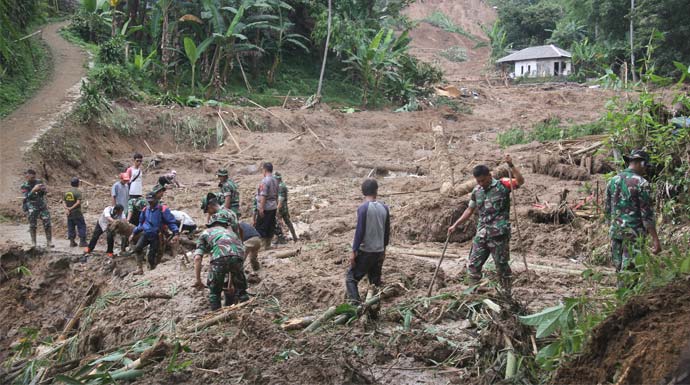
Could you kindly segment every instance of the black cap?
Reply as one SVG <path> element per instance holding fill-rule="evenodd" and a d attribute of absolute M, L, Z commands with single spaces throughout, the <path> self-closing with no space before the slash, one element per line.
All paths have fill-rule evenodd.
<path fill-rule="evenodd" d="M 649 156 L 647 152 L 643 150 L 637 149 L 633 150 L 632 150 L 630 155 L 623 155 L 624 159 L 628 162 L 635 160 L 642 160 L 646 162 L 649 162 Z"/>
<path fill-rule="evenodd" d="M 76 187 L 79 185 L 80 181 L 81 180 L 77 177 L 73 177 L 72 179 L 71 177 L 71 183 L 70 181 L 71 186 Z"/>

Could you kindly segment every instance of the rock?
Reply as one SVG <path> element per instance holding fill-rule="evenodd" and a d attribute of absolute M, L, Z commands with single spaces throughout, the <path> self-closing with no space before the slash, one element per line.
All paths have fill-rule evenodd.
<path fill-rule="evenodd" d="M 59 257 L 54 259 L 49 262 L 48 266 L 49 270 L 53 271 L 66 269 L 70 267 L 71 262 L 71 258 L 68 256 L 62 256 L 64 257 Z"/>
<path fill-rule="evenodd" d="M 443 183 L 440 189 L 441 196 L 442 195 L 451 195 L 449 194 L 453 192 L 453 185 L 451 182 L 447 181 Z"/>

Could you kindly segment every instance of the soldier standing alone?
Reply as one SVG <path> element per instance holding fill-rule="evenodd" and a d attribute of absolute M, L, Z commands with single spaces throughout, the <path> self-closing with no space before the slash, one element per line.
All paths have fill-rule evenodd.
<path fill-rule="evenodd" d="M 606 192 L 605 217 L 610 223 L 609 235 L 611 239 L 612 262 L 618 272 L 632 268 L 635 254 L 640 252 L 645 236 L 649 233 L 653 242 L 652 253 L 657 254 L 662 250 L 655 226 L 655 217 L 649 182 L 643 176 L 649 163 L 649 155 L 643 150 L 633 150 L 630 156 L 623 157 L 628 163 L 628 167 L 609 181 Z"/>
<path fill-rule="evenodd" d="M 33 248 L 36 244 L 37 221 L 40 216 L 45 231 L 47 247 L 53 247 L 52 242 L 52 231 L 50 215 L 45 199 L 47 191 L 46 187 L 41 180 L 36 178 L 36 172 L 30 168 L 25 174 L 26 182 L 21 186 L 21 190 L 24 197 L 23 204 L 23 209 L 27 215 L 30 227 L 30 234 Z"/>
<path fill-rule="evenodd" d="M 510 191 L 524 185 L 524 179 L 517 167 L 515 167 L 510 156 L 506 154 L 505 161 L 515 177 L 512 181 L 508 178 L 494 179 L 488 167 L 484 165 L 478 165 L 472 171 L 478 185 L 473 190 L 468 207 L 461 216 L 448 230 L 449 235 L 461 224 L 466 221 L 478 210 L 479 218 L 476 234 L 473 240 L 472 249 L 468 262 L 469 277 L 473 285 L 479 283 L 482 277 L 482 268 L 489 255 L 493 256 L 501 287 L 506 294 L 510 295 L 511 289 L 512 274 L 509 263 L 510 257 L 509 247 L 511 232 L 511 227 L 509 219 L 510 207 Z"/>

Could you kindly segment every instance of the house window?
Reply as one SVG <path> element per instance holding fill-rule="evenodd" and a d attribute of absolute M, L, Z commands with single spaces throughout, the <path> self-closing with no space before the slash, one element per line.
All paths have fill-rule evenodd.
<path fill-rule="evenodd" d="M 528 65 L 528 69 L 527 70 L 528 74 L 531 74 L 531 65 Z"/>
<path fill-rule="evenodd" d="M 519 67 L 521 68 L 521 73 L 519 74 L 524 75 L 524 66 Z"/>

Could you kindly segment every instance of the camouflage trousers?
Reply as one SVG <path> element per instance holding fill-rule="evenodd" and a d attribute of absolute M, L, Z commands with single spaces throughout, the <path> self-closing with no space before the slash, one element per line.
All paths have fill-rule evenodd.
<path fill-rule="evenodd" d="M 233 256 L 231 257 L 221 257 L 212 261 L 210 267 L 207 280 L 207 285 L 209 289 L 209 299 L 212 306 L 215 304 L 219 306 L 221 298 L 221 292 L 225 291 L 226 301 L 227 303 L 230 296 L 237 295 L 240 300 L 246 299 L 247 282 L 244 271 L 244 260 L 238 257 Z M 229 285 L 225 283 L 227 277 L 232 284 L 233 290 L 228 290 Z"/>
<path fill-rule="evenodd" d="M 51 228 L 51 222 L 50 215 L 49 211 L 47 207 L 43 207 L 41 208 L 29 208 L 27 214 L 30 227 L 31 230 L 35 230 L 37 227 L 37 223 L 39 218 L 42 220 L 43 226 L 46 230 Z"/>
<path fill-rule="evenodd" d="M 476 237 L 473 239 L 472 250 L 468 262 L 468 269 L 470 277 L 473 281 L 479 281 L 482 277 L 482 269 L 489 256 L 492 254 L 497 272 L 501 279 L 509 279 L 512 274 L 509 263 L 510 257 L 510 251 L 509 247 L 510 239 L 509 235 L 494 238 L 484 237 Z"/>
<path fill-rule="evenodd" d="M 640 253 L 643 242 L 635 239 L 619 239 L 611 238 L 611 251 L 613 264 L 617 272 L 634 268 L 634 257 Z"/>

